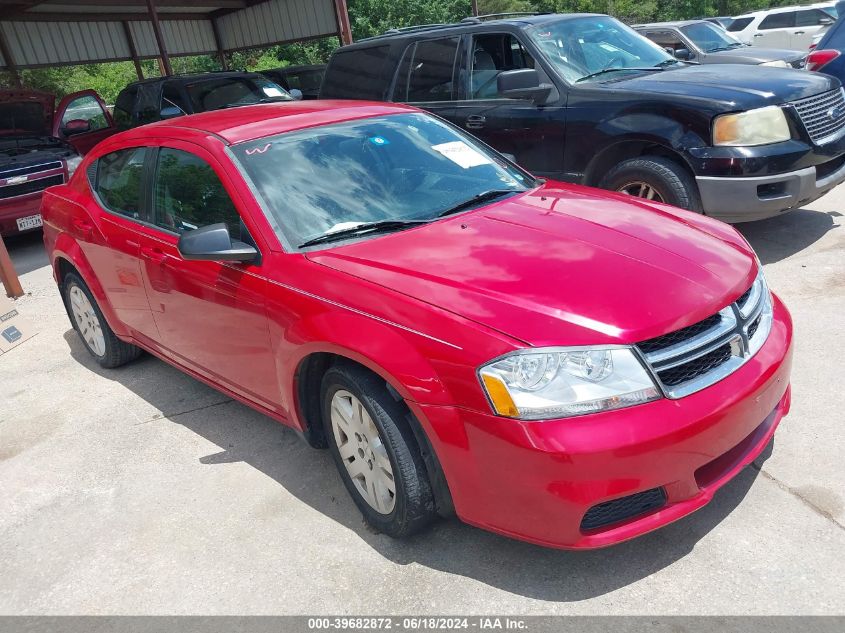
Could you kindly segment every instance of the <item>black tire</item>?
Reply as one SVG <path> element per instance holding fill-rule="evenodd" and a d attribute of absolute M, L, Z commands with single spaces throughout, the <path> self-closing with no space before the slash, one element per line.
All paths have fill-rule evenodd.
<path fill-rule="evenodd" d="M 367 522 L 378 531 L 395 538 L 407 537 L 424 529 L 437 516 L 433 494 L 426 469 L 412 430 L 407 409 L 390 395 L 382 379 L 363 368 L 351 364 L 331 367 L 322 378 L 321 403 L 324 428 L 329 447 L 343 482 Z M 394 505 L 390 514 L 382 514 L 370 505 L 355 485 L 345 465 L 337 444 L 331 422 L 331 402 L 336 393 L 342 390 L 347 391 L 359 400 L 377 428 L 391 465 L 395 488 Z"/>
<path fill-rule="evenodd" d="M 624 161 L 610 170 L 600 184 L 601 188 L 616 191 L 624 191 L 629 184 L 641 182 L 648 184 L 657 192 L 664 203 L 696 212 L 701 213 L 702 207 L 698 190 L 694 178 L 680 165 L 671 159 L 657 156 L 636 158 Z"/>
<path fill-rule="evenodd" d="M 125 342 L 118 338 L 109 326 L 95 298 L 83 280 L 75 273 L 69 273 L 65 276 L 62 286 L 62 295 L 72 325 L 79 335 L 86 349 L 103 368 L 116 368 L 138 358 L 143 351 L 136 346 Z M 85 339 L 75 316 L 71 303 L 71 292 L 72 288 L 77 288 L 87 297 L 99 323 L 104 338 L 104 350 L 102 354 L 98 354 Z"/>

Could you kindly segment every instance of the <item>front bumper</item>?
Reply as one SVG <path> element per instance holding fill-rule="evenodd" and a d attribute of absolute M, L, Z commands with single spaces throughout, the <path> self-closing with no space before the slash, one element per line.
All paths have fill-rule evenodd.
<path fill-rule="evenodd" d="M 807 204 L 821 197 L 845 180 L 845 158 L 834 159 L 832 167 L 812 166 L 781 174 L 753 177 L 696 177 L 705 214 L 730 223 L 746 222 L 775 216 Z"/>
<path fill-rule="evenodd" d="M 715 492 L 760 454 L 772 437 L 780 420 L 789 411 L 792 325 L 786 307 L 774 298 L 774 320 L 769 337 L 758 353 L 736 372 L 707 389 L 678 400 L 666 399 L 617 411 L 546 422 L 522 422 L 458 408 L 410 403 L 425 425 L 441 463 L 458 516 L 466 522 L 508 536 L 556 548 L 575 549 L 603 547 L 633 538 L 683 517 L 708 503 Z M 667 500 L 660 508 L 596 529 L 582 529 L 582 519 L 596 505 L 661 488 Z"/>
<path fill-rule="evenodd" d="M 0 199 L 0 235 L 5 236 L 13 235 L 19 233 L 17 225 L 17 219 L 35 215 L 40 212 L 41 201 L 43 192 L 39 191 L 28 195 L 5 199 Z"/>

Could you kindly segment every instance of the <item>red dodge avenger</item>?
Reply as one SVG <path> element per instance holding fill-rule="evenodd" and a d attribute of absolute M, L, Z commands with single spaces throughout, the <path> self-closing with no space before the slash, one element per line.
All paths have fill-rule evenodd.
<path fill-rule="evenodd" d="M 94 359 L 108 369 L 130 362 L 144 350 L 300 432 L 313 447 L 329 447 L 348 492 L 371 525 L 392 537 L 405 537 L 452 512 L 468 523 L 518 539 L 558 548 L 599 548 L 637 536 L 694 512 L 764 449 L 790 405 L 791 320 L 786 308 L 770 291 L 751 246 L 729 225 L 671 207 L 593 189 L 539 180 L 448 123 L 410 107 L 371 103 L 315 101 L 251 106 L 174 119 L 114 135 L 89 152 L 69 183 L 49 189 L 43 204 L 44 237 L 71 322 Z"/>

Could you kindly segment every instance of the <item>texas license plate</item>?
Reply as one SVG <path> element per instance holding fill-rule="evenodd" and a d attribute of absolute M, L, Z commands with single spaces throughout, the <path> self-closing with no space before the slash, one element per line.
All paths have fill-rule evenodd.
<path fill-rule="evenodd" d="M 23 231 L 40 227 L 42 226 L 42 217 L 39 213 L 35 215 L 29 216 L 17 219 L 17 226 L 19 231 Z"/>

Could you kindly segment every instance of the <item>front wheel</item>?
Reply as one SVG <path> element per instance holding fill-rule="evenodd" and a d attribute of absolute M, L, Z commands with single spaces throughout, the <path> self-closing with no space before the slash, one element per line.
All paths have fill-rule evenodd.
<path fill-rule="evenodd" d="M 660 203 L 667 204 L 701 213 L 702 209 L 700 198 L 695 181 L 684 168 L 671 159 L 660 157 L 643 157 L 624 161 L 609 171 L 601 183 L 602 188 Z"/>
<path fill-rule="evenodd" d="M 424 529 L 435 517 L 436 513 L 432 490 L 423 460 L 410 427 L 409 414 L 401 402 L 397 402 L 387 390 L 384 381 L 362 368 L 353 366 L 337 366 L 328 370 L 322 381 L 322 409 L 324 428 L 330 449 L 344 484 L 368 523 L 381 532 L 395 538 L 405 537 Z"/>

